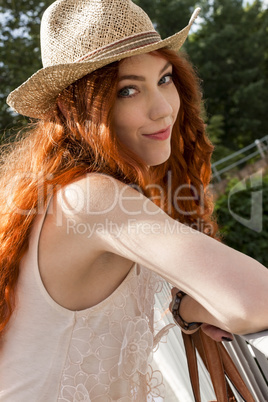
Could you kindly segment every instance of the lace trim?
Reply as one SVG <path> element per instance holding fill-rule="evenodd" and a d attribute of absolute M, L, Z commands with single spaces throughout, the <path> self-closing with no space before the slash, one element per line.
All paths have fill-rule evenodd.
<path fill-rule="evenodd" d="M 116 292 L 102 312 L 87 311 L 83 316 L 77 314 L 70 345 L 62 377 L 58 402 L 74 402 L 83 401 L 106 402 L 118 401 L 122 402 L 135 401 L 148 401 L 155 402 L 155 398 L 164 397 L 164 388 L 162 375 L 160 371 L 152 369 L 151 364 L 153 352 L 159 342 L 167 333 L 173 324 L 163 327 L 160 313 L 156 311 L 156 328 L 154 324 L 154 295 L 162 290 L 162 278 L 143 267 L 140 267 L 140 273 L 130 276 L 118 293 Z"/>

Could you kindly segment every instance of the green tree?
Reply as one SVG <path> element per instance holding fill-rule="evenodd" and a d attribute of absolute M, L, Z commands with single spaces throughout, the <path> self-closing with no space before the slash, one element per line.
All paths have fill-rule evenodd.
<path fill-rule="evenodd" d="M 228 148 L 221 144 L 221 138 L 223 137 L 224 133 L 224 117 L 221 115 L 214 115 L 208 120 L 207 124 L 206 131 L 211 141 L 215 147 L 212 157 L 212 162 L 215 162 L 220 159 L 224 157 L 229 155 L 230 152 Z"/>
<path fill-rule="evenodd" d="M 42 67 L 41 63 L 39 38 L 40 22 L 40 17 L 45 9 L 52 3 L 52 0 L 2 0 L 0 7 L 0 136 L 3 135 L 3 129 L 7 129 L 7 136 L 11 127 L 21 127 L 29 120 L 12 112 L 6 103 L 6 98 L 8 94 L 26 80 L 36 71 Z"/>
<path fill-rule="evenodd" d="M 268 89 L 267 64 L 267 47 L 268 11 L 263 9 L 262 2 L 258 0 L 243 9 L 243 0 L 215 0 L 210 7 L 207 1 L 204 2 L 203 12 L 204 22 L 199 30 L 193 34 L 187 44 L 187 49 L 203 80 L 204 94 L 208 119 L 215 115 L 222 115 L 224 120 L 223 132 L 220 137 L 220 141 L 223 146 L 234 150 L 247 145 L 255 139 L 263 136 L 268 133 L 267 108 Z"/>
<path fill-rule="evenodd" d="M 244 253 L 256 259 L 264 265 L 268 267 L 268 255 L 267 251 L 268 235 L 267 229 L 268 227 L 268 174 L 254 186 L 248 181 L 246 187 L 235 193 L 230 192 L 239 181 L 235 178 L 230 182 L 224 194 L 218 198 L 216 202 L 215 211 L 222 235 L 224 243 L 235 249 Z M 254 227 L 248 227 L 244 225 L 238 220 L 234 218 L 234 214 L 239 217 L 249 220 L 252 219 L 252 213 L 255 213 L 255 222 L 258 230 L 254 230 Z M 254 201 L 253 195 L 255 191 L 261 194 L 260 201 L 262 197 L 262 210 L 256 210 L 259 206 L 257 202 L 252 210 L 252 204 Z M 262 230 L 260 231 L 261 226 Z"/>
<path fill-rule="evenodd" d="M 155 24 L 155 27 L 163 39 L 174 34 L 187 25 L 189 21 L 191 15 L 195 8 L 195 3 L 191 0 L 134 0 L 134 2 L 142 8 L 150 17 Z"/>

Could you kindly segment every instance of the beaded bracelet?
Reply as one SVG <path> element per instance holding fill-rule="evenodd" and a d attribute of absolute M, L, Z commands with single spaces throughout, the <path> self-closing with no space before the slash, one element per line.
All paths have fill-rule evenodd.
<path fill-rule="evenodd" d="M 202 324 L 197 322 L 188 323 L 182 319 L 182 318 L 179 313 L 179 310 L 181 302 L 183 298 L 183 297 L 187 294 L 180 290 L 179 290 L 173 298 L 171 305 L 171 311 L 175 322 L 181 329 L 184 333 L 191 334 L 195 332 L 199 329 Z"/>

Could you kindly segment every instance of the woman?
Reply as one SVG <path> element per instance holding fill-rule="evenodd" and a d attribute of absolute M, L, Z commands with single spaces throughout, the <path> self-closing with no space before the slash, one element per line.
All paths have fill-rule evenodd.
<path fill-rule="evenodd" d="M 268 289 L 268 273 L 264 266 L 215 240 L 217 227 L 211 217 L 212 207 L 205 189 L 210 179 L 210 158 L 212 147 L 205 135 L 204 124 L 200 116 L 200 95 L 196 78 L 188 62 L 174 53 L 181 47 L 198 12 L 194 14 L 188 26 L 172 37 L 161 40 L 147 15 L 130 1 L 116 0 L 56 0 L 44 14 L 41 27 L 43 68 L 9 96 L 8 103 L 18 112 L 40 120 L 7 157 L 2 169 L 1 194 L 2 215 L 1 220 L 1 302 L 0 397 L 6 401 L 109 401 L 154 400 L 163 393 L 161 380 L 149 364 L 153 347 L 167 331 L 165 327 L 154 336 L 153 315 L 154 294 L 161 290 L 161 276 L 188 294 L 181 302 L 180 313 L 186 322 L 204 323 L 221 328 L 217 334 L 230 336 L 229 332 L 240 334 L 263 330 L 268 327 L 267 307 L 264 298 Z"/>

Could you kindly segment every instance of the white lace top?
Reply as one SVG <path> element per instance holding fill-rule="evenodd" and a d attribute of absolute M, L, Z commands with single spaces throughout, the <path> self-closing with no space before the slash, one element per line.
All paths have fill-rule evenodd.
<path fill-rule="evenodd" d="M 96 306 L 82 311 L 74 312 L 59 306 L 49 295 L 43 285 L 38 268 L 38 244 L 44 217 L 37 217 L 30 239 L 29 249 L 22 261 L 18 287 L 17 307 L 0 344 L 0 400 L 7 402 L 67 402 L 90 401 L 99 402 L 156 401 L 159 396 L 164 397 L 164 389 L 161 373 L 153 370 L 150 364 L 153 350 L 172 324 L 161 329 L 156 333 L 154 326 L 154 295 L 161 290 L 162 279 L 144 267 L 134 264 L 125 279 L 113 294 Z"/>

